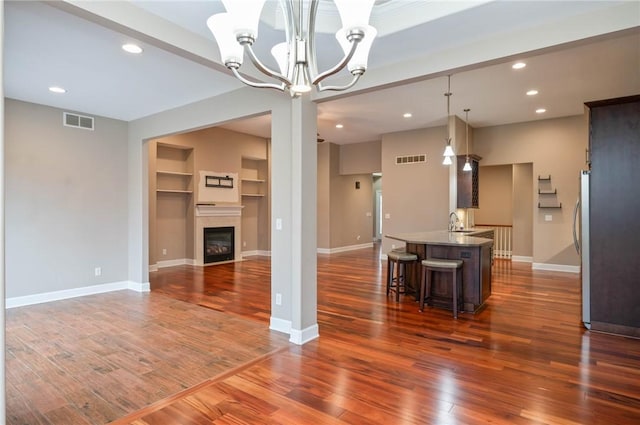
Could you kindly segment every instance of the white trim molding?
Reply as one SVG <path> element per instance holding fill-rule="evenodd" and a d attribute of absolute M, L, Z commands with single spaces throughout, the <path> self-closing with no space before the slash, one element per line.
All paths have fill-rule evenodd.
<path fill-rule="evenodd" d="M 515 255 L 511 257 L 511 260 L 514 262 L 518 262 L 533 263 L 533 257 L 529 256 L 515 256 Z"/>
<path fill-rule="evenodd" d="M 30 295 L 17 297 L 7 298 L 5 305 L 7 309 L 67 299 L 122 290 L 133 290 L 139 292 L 149 292 L 150 288 L 150 283 L 138 283 L 130 281 L 117 282 L 76 288 Z"/>
<path fill-rule="evenodd" d="M 369 242 L 364 244 L 347 246 L 335 248 L 317 248 L 317 253 L 322 254 L 332 254 L 350 251 L 368 248 L 373 248 L 373 242 Z"/>
<path fill-rule="evenodd" d="M 271 251 L 265 250 L 254 250 L 250 251 L 243 251 L 242 253 L 242 257 L 259 256 L 265 256 L 270 257 L 271 255 Z"/>
<path fill-rule="evenodd" d="M 580 266 L 564 265 L 560 264 L 540 263 L 532 263 L 532 270 L 539 270 L 554 271 L 565 272 L 576 273 L 580 273 Z"/>
<path fill-rule="evenodd" d="M 317 324 L 313 325 L 301 330 L 291 329 L 289 342 L 299 345 L 302 345 L 306 343 L 319 337 L 319 329 Z"/>
<path fill-rule="evenodd" d="M 287 334 L 288 335 L 290 334 L 291 330 L 291 322 L 283 319 L 276 318 L 272 316 L 270 319 L 270 324 L 269 329 Z"/>

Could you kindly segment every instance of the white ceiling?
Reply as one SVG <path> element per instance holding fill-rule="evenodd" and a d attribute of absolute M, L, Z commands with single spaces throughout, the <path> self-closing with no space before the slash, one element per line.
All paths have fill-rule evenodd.
<path fill-rule="evenodd" d="M 322 138 L 337 144 L 380 140 L 381 134 L 445 124 L 447 74 L 451 74 L 451 113 L 463 117 L 463 108 L 470 108 L 469 119 L 471 126 L 480 127 L 582 114 L 584 102 L 640 93 L 640 1 L 451 1 L 377 0 L 371 20 L 382 35 L 375 39 L 367 73 L 349 93 L 313 94 L 318 103 L 318 128 Z M 4 49 L 4 96 L 84 113 L 129 121 L 244 87 L 219 62 L 217 47 L 204 22 L 210 15 L 224 10 L 219 1 L 157 1 L 52 3 L 56 7 L 40 2 L 5 2 Z M 265 9 L 256 50 L 261 54 L 271 41 L 283 35 L 266 22 L 276 22 L 277 9 L 271 1 Z M 269 117 L 257 117 L 223 125 L 229 128 L 269 138 L 270 126 Z M 318 34 L 320 64 L 337 61 L 332 36 Z M 145 47 L 142 55 L 136 56 L 124 53 L 119 46 L 133 40 Z M 320 4 L 327 24 L 337 19 L 331 2 Z M 527 67 L 516 72 L 509 67 L 516 59 L 526 61 Z M 46 89 L 59 84 L 69 91 L 57 96 Z M 526 97 L 525 91 L 534 88 L 540 91 L 536 97 Z M 534 112 L 539 106 L 548 109 L 542 116 Z M 407 111 L 414 115 L 408 120 L 401 116 Z M 260 78 L 259 74 L 249 70 L 251 78 Z M 337 130 L 335 124 L 344 123 L 344 129 Z"/>

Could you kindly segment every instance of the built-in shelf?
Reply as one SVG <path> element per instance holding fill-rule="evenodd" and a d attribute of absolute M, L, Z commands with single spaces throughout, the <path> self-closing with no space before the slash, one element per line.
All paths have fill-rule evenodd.
<path fill-rule="evenodd" d="M 264 194 L 250 193 L 244 193 L 240 195 L 243 197 L 262 197 L 266 196 Z"/>
<path fill-rule="evenodd" d="M 161 170 L 157 170 L 156 172 L 157 174 L 181 176 L 190 177 L 194 175 L 191 173 L 183 172 L 169 171 Z"/>
<path fill-rule="evenodd" d="M 539 174 L 538 179 L 540 181 L 550 181 L 551 179 L 551 175 L 544 176 L 540 176 Z"/>
<path fill-rule="evenodd" d="M 267 180 L 261 179 L 243 178 L 241 178 L 241 181 L 246 182 L 261 183 L 263 183 Z"/>
<path fill-rule="evenodd" d="M 186 190 L 168 189 L 157 189 L 156 192 L 161 193 L 171 193 L 186 194 L 190 194 L 194 192 L 190 190 Z"/>
<path fill-rule="evenodd" d="M 538 189 L 538 194 L 545 195 L 553 195 L 557 194 L 557 189 L 551 190 L 544 190 Z"/>

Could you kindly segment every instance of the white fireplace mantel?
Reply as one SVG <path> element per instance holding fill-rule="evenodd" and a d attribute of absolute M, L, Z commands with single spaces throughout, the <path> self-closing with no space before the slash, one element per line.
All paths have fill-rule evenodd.
<path fill-rule="evenodd" d="M 196 204 L 195 215 L 195 254 L 196 260 L 195 265 L 200 266 L 206 265 L 204 262 L 204 228 L 213 227 L 234 227 L 235 231 L 234 248 L 234 261 L 242 261 L 241 242 L 242 205 L 234 204 L 208 204 L 202 203 Z"/>
<path fill-rule="evenodd" d="M 226 205 L 204 204 L 196 204 L 196 217 L 237 217 L 241 216 L 241 211 L 244 206 L 240 205 Z"/>

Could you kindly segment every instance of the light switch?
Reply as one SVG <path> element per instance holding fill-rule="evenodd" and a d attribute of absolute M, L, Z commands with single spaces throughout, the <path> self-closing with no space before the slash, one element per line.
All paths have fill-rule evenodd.
<path fill-rule="evenodd" d="M 385 213 L 384 217 L 386 218 L 384 219 L 390 219 L 391 217 L 390 213 Z"/>
<path fill-rule="evenodd" d="M 372 215 L 372 213 L 370 212 L 366 212 L 366 217 L 371 217 Z"/>
<path fill-rule="evenodd" d="M 282 230 L 282 219 L 280 218 L 276 218 L 276 224 L 275 222 L 276 230 Z"/>

